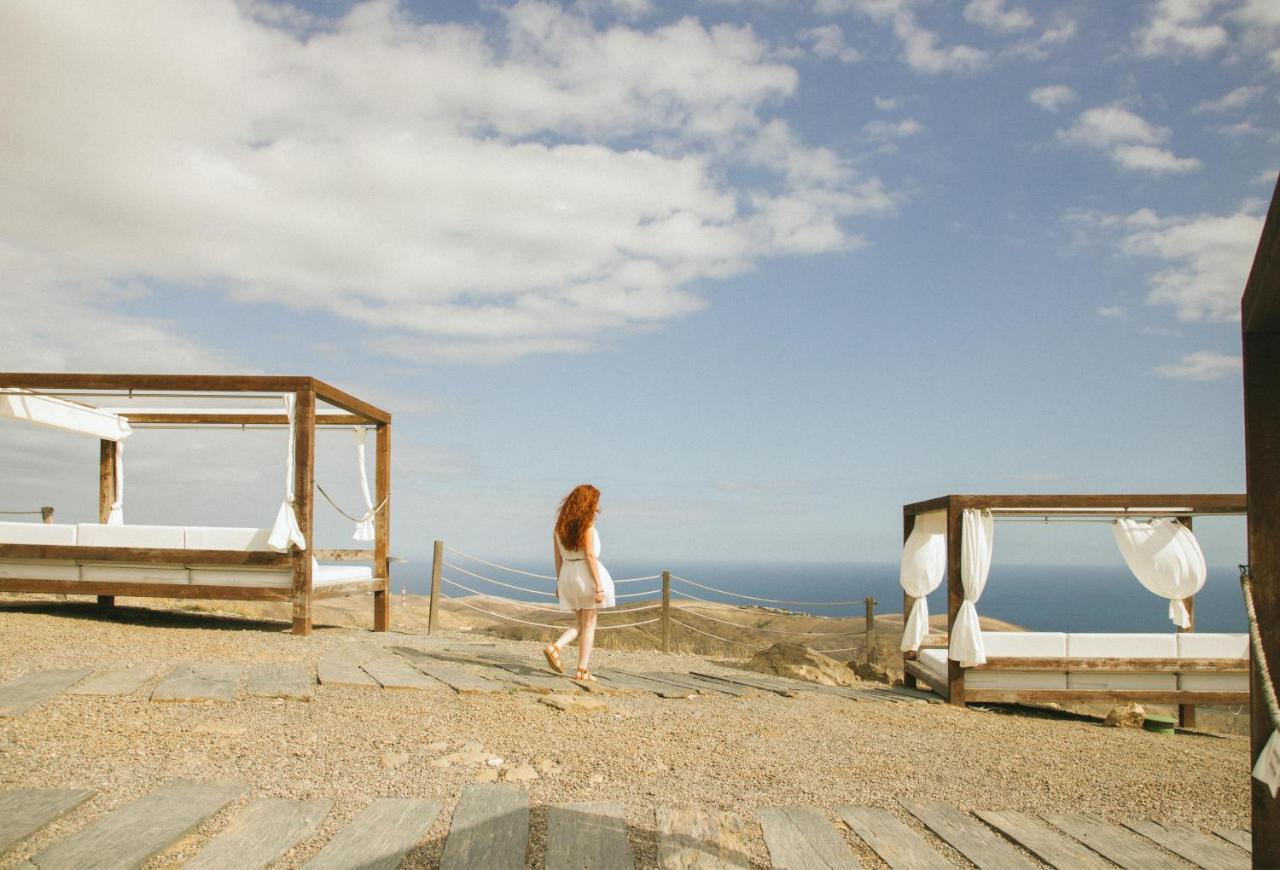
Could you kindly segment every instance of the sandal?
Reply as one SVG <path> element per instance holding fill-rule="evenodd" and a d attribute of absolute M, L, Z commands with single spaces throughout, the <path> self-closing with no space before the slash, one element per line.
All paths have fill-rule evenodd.
<path fill-rule="evenodd" d="M 584 668 L 578 668 L 575 676 L 575 680 L 585 682 L 596 682 L 597 678 Z"/>
<path fill-rule="evenodd" d="M 559 649 L 553 644 L 545 647 L 543 651 L 549 666 L 557 673 L 563 673 L 564 669 L 559 657 Z"/>

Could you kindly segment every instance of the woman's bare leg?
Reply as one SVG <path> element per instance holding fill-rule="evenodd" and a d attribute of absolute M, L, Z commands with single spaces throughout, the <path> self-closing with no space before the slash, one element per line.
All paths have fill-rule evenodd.
<path fill-rule="evenodd" d="M 579 657 L 578 668 L 587 671 L 594 643 L 594 637 L 597 620 L 597 610 L 593 609 L 579 610 L 579 623 L 580 627 L 579 640 Z"/>
<path fill-rule="evenodd" d="M 558 651 L 563 651 L 574 639 L 578 637 L 580 632 L 578 628 L 569 628 L 553 643 Z M 579 622 L 581 625 L 581 618 Z"/>

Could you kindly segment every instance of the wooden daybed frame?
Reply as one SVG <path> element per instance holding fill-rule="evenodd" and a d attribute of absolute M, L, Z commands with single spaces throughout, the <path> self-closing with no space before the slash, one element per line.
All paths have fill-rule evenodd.
<path fill-rule="evenodd" d="M 965 670 L 1042 672 L 1049 671 L 1077 672 L 1094 671 L 1162 673 L 1248 673 L 1249 659 L 1009 657 L 987 656 L 987 664 L 966 670 L 948 657 L 946 682 L 940 682 L 919 660 L 916 652 L 903 653 L 904 682 L 913 687 L 921 679 L 952 705 L 975 703 L 1078 703 L 1135 701 L 1179 705 L 1179 722 L 1185 727 L 1194 727 L 1196 704 L 1249 704 L 1249 691 L 1210 691 L 1139 689 L 1093 689 L 965 688 Z M 956 495 L 952 494 L 903 506 L 904 542 L 909 538 L 918 515 L 946 510 L 948 638 L 953 631 L 963 597 L 961 575 L 962 514 L 965 509 L 1016 511 L 1027 517 L 1118 516 L 1127 513 L 1138 516 L 1172 515 L 1190 528 L 1194 515 L 1246 515 L 1248 498 L 1243 494 Z M 1192 624 L 1179 632 L 1194 632 L 1194 599 L 1184 599 Z M 904 619 L 915 599 L 904 592 L 903 609 Z M 935 645 L 923 644 L 920 649 L 939 649 Z M 1186 509 L 1173 512 L 1163 510 L 1174 506 Z"/>
<path fill-rule="evenodd" d="M 390 625 L 389 552 L 391 414 L 311 376 L 243 376 L 50 373 L 0 373 L 0 386 L 39 392 L 76 391 L 182 393 L 293 393 L 296 399 L 294 449 L 295 492 L 294 511 L 307 547 L 282 553 L 253 551 L 32 545 L 0 543 L 0 559 L 53 560 L 184 565 L 190 567 L 240 567 L 292 569 L 292 587 L 0 578 L 0 592 L 96 595 L 100 604 L 111 607 L 116 596 L 271 601 L 290 601 L 293 634 L 308 635 L 312 627 L 312 602 L 319 599 L 363 593 L 373 593 L 375 631 L 387 631 Z M 354 426 L 376 427 L 375 504 L 382 505 L 374 517 L 374 549 L 316 550 L 313 541 L 314 521 L 315 439 L 317 426 Z M 207 411 L 178 410 L 122 414 L 131 424 L 182 425 L 280 425 L 289 423 L 284 411 L 220 413 L 213 407 Z M 313 587 L 313 558 L 337 561 L 371 561 L 372 579 Z M 105 523 L 116 495 L 116 441 L 101 440 L 99 470 L 99 522 Z M 317 414 L 317 400 L 339 409 L 339 413 Z"/>

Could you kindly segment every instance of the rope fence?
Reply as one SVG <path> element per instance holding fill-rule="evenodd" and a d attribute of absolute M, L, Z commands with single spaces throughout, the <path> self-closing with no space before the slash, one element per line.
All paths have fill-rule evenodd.
<path fill-rule="evenodd" d="M 723 589 L 667 572 L 612 580 L 615 586 L 661 580 L 661 585 L 634 592 L 615 593 L 616 600 L 660 597 L 655 603 L 622 604 L 600 616 L 603 621 L 610 614 L 622 615 L 660 609 L 661 613 L 645 620 L 615 624 L 597 624 L 598 632 L 661 624 L 660 650 L 671 652 L 671 630 L 674 625 L 692 634 L 732 646 L 755 650 L 767 644 L 767 639 L 736 640 L 697 625 L 698 621 L 722 625 L 746 632 L 817 641 L 865 636 L 865 645 L 814 650 L 823 653 L 870 652 L 874 645 L 874 598 L 867 597 L 861 601 L 804 601 L 768 598 Z M 558 599 L 557 577 L 483 559 L 436 540 L 431 579 L 431 605 L 428 622 L 428 634 L 435 632 L 439 599 L 482 614 L 499 622 L 560 631 L 570 626 L 522 618 L 500 611 L 511 608 L 566 617 L 573 613 L 542 599 Z M 733 601 L 808 607 L 865 607 L 865 630 L 825 631 L 802 631 L 778 629 L 737 622 L 705 611 L 716 608 L 752 606 Z M 542 581 L 552 589 L 540 588 L 492 576 L 492 572 Z M 494 602 L 486 608 L 444 591 L 443 585 L 478 598 L 480 603 Z M 673 582 L 732 600 L 714 601 L 682 588 L 673 588 Z M 540 599 L 518 600 L 500 590 L 509 590 Z M 456 580 L 456 576 L 464 576 L 479 589 Z M 471 569 L 456 563 L 462 559 L 475 563 Z M 681 618 L 672 615 L 674 595 Z M 483 591 L 485 583 L 500 588 L 495 592 Z M 814 619 L 830 619 L 835 617 L 816 615 Z M 494 570 L 484 574 L 481 565 Z M 445 568 L 454 576 L 444 576 Z"/>
<path fill-rule="evenodd" d="M 52 524 L 54 520 L 54 507 L 50 506 L 44 506 L 33 510 L 0 510 L 0 516 L 41 516 L 43 524 Z"/>

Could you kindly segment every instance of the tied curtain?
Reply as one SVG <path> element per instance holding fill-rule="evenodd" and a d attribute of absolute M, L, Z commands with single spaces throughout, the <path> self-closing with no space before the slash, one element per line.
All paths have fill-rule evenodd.
<path fill-rule="evenodd" d="M 285 482 L 285 496 L 274 523 L 268 541 L 271 547 L 280 552 L 285 552 L 291 543 L 299 549 L 306 549 L 306 539 L 300 529 L 294 507 L 296 497 L 295 488 L 295 410 L 296 398 L 295 394 L 290 393 L 283 396 L 288 425 L 288 443 Z"/>
<path fill-rule="evenodd" d="M 360 542 L 370 542 L 375 540 L 375 533 L 373 519 L 375 513 L 368 483 L 365 450 L 367 431 L 366 427 L 356 427 L 354 431 L 356 443 L 359 479 L 366 510 L 363 518 L 357 521 L 355 530 L 353 534 L 353 540 Z"/>
<path fill-rule="evenodd" d="M 905 593 L 915 599 L 905 623 L 901 643 L 902 651 L 917 651 L 928 632 L 928 608 L 926 596 L 938 588 L 945 573 L 947 557 L 946 530 L 946 511 L 935 511 L 917 516 L 911 532 L 904 546 L 900 570 L 900 583 Z"/>
<path fill-rule="evenodd" d="M 1141 584 L 1151 592 L 1169 600 L 1169 618 L 1180 628 L 1189 628 L 1191 623 L 1184 599 L 1197 593 L 1204 585 L 1207 572 L 1205 559 L 1197 540 L 1191 530 L 1175 519 L 1166 517 L 1147 522 L 1121 518 L 1115 521 L 1113 529 L 1116 542 L 1127 565 Z"/>
<path fill-rule="evenodd" d="M 986 585 L 992 556 L 994 524 L 992 513 L 988 510 L 964 509 L 962 516 L 961 577 L 964 596 L 950 640 L 949 658 L 966 667 L 984 664 L 986 660 L 976 605 Z"/>
<path fill-rule="evenodd" d="M 114 488 L 113 499 L 106 523 L 108 525 L 124 525 L 123 507 L 124 495 L 124 469 L 123 460 L 124 440 L 115 442 L 114 461 Z"/>

